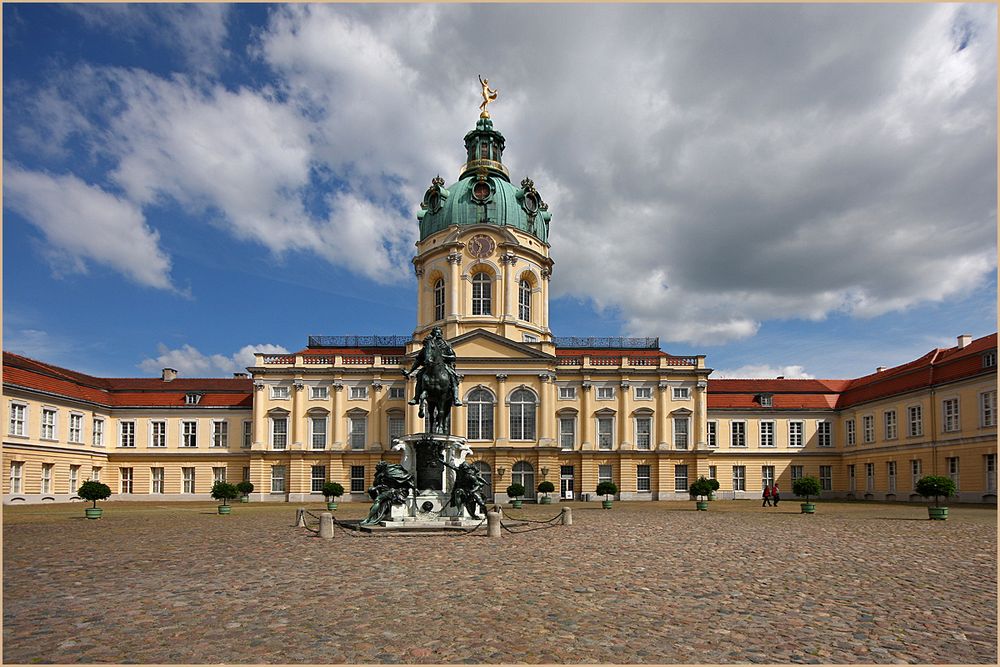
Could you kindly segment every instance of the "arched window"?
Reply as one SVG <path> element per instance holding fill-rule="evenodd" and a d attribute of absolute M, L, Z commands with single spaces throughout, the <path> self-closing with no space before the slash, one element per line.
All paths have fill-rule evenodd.
<path fill-rule="evenodd" d="M 510 405 L 510 439 L 515 440 L 535 440 L 536 400 L 533 393 L 526 389 L 518 389 L 511 394 Z"/>
<path fill-rule="evenodd" d="M 472 315 L 492 315 L 491 302 L 492 282 L 490 276 L 484 272 L 479 272 L 472 278 Z"/>
<path fill-rule="evenodd" d="M 493 440 L 494 402 L 492 394 L 485 389 L 477 388 L 470 392 L 467 402 L 468 409 L 467 430 L 467 437 L 471 440 Z"/>
<path fill-rule="evenodd" d="M 433 290 L 434 298 L 434 320 L 443 320 L 445 315 L 445 292 L 443 279 L 438 279 L 434 284 Z"/>
<path fill-rule="evenodd" d="M 472 464 L 475 469 L 479 471 L 486 484 L 480 491 L 487 504 L 493 503 L 492 473 L 489 465 L 482 461 L 477 461 Z"/>
<path fill-rule="evenodd" d="M 522 279 L 519 286 L 519 319 L 523 321 L 531 321 L 531 285 L 527 280 Z"/>
<path fill-rule="evenodd" d="M 524 498 L 529 499 L 535 498 L 535 491 L 534 474 L 532 465 L 525 461 L 519 461 L 512 466 L 512 483 L 520 483 L 525 489 L 525 494 Z"/>

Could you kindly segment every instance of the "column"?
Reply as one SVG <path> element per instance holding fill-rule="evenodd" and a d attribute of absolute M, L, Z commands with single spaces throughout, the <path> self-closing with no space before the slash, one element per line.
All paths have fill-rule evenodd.
<path fill-rule="evenodd" d="M 553 426 L 555 420 L 553 407 L 555 403 L 553 394 L 555 375 L 548 373 L 543 373 L 538 375 L 541 381 L 538 417 L 539 423 L 539 445 L 544 446 L 551 446 L 555 443 Z"/>
<path fill-rule="evenodd" d="M 305 384 L 300 380 L 295 380 L 293 384 L 291 413 L 289 416 L 289 449 L 303 450 L 303 444 L 308 437 L 308 431 L 305 424 L 304 393 Z"/>
<path fill-rule="evenodd" d="M 517 287 L 514 283 L 514 268 L 518 258 L 511 251 L 501 257 L 501 261 L 503 266 L 503 283 L 504 287 L 503 291 L 504 307 L 503 315 L 505 320 L 515 320 L 514 301 L 517 291 Z"/>
<path fill-rule="evenodd" d="M 424 431 L 423 420 L 418 417 L 419 405 L 410 405 L 407 403 L 405 410 L 405 434 L 409 434 L 420 433 Z M 405 391 L 405 397 L 408 402 L 411 399 L 416 389 L 416 381 L 415 376 L 411 376 L 407 379 Z"/>
<path fill-rule="evenodd" d="M 630 384 L 627 379 L 620 382 L 619 394 L 617 427 L 618 445 L 617 449 L 632 449 L 631 442 L 630 429 L 631 421 L 629 409 L 630 405 Z"/>
<path fill-rule="evenodd" d="M 252 449 L 265 449 L 268 438 L 267 428 L 268 424 L 267 419 L 267 400 L 265 384 L 261 382 L 254 382 L 253 432 L 252 439 Z"/>
<path fill-rule="evenodd" d="M 424 309 L 426 304 L 425 285 L 423 280 L 424 270 L 422 266 L 414 265 L 414 269 L 417 281 L 417 322 L 419 327 L 432 320 L 433 320 L 433 312 L 430 317 L 426 317 Z"/>
<path fill-rule="evenodd" d="M 694 399 L 694 413 L 692 416 L 692 440 L 695 448 L 704 448 L 707 444 L 707 403 L 706 399 L 707 381 L 703 379 L 697 381 Z"/>
<path fill-rule="evenodd" d="M 498 383 L 497 396 L 497 409 L 495 417 L 496 442 L 498 446 L 507 444 L 509 439 L 509 411 L 507 407 L 507 391 L 506 382 L 508 375 L 503 373 L 495 375 Z"/>
<path fill-rule="evenodd" d="M 456 251 L 448 254 L 447 259 L 449 266 L 449 283 L 447 287 L 448 308 L 449 318 L 457 318 L 459 313 L 460 279 L 460 266 L 462 258 L 461 253 Z"/>
<path fill-rule="evenodd" d="M 372 444 L 372 449 L 376 448 L 380 451 L 388 449 L 388 443 L 385 439 L 386 426 L 382 407 L 383 385 L 380 379 L 375 379 L 372 383 L 369 398 L 369 428 L 371 432 L 370 440 Z"/>
<path fill-rule="evenodd" d="M 657 405 L 656 413 L 654 419 L 657 441 L 657 450 L 669 449 L 667 423 L 667 408 L 666 399 L 669 386 L 667 382 L 658 382 Z"/>
<path fill-rule="evenodd" d="M 593 395 L 591 383 L 587 380 L 583 380 L 581 387 L 581 409 L 579 419 L 581 450 L 593 450 L 594 448 L 592 431 L 594 426 L 592 415 L 592 405 Z"/>
<path fill-rule="evenodd" d="M 345 427 L 343 412 L 343 399 L 344 387 L 341 381 L 338 380 L 333 383 L 333 406 L 330 423 L 332 450 L 343 450 L 346 444 Z"/>
<path fill-rule="evenodd" d="M 542 282 L 541 280 L 541 299 L 540 310 L 541 316 L 540 323 L 543 328 L 549 329 L 549 285 L 551 274 L 551 268 L 543 268 L 541 271 Z"/>

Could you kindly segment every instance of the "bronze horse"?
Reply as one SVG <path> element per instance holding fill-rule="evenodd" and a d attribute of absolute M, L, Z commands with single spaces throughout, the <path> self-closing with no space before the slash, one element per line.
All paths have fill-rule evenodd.
<path fill-rule="evenodd" d="M 454 392 L 451 377 L 439 346 L 432 342 L 424 347 L 425 362 L 421 380 L 423 390 L 420 397 L 420 409 L 419 414 L 422 418 L 426 412 L 430 420 L 432 433 L 450 435 L 450 416 Z"/>

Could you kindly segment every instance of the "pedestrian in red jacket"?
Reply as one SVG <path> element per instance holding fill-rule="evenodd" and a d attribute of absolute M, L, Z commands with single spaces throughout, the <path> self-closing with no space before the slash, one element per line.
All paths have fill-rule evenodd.
<path fill-rule="evenodd" d="M 778 484 L 773 484 L 771 491 L 771 495 L 773 506 L 777 508 L 780 498 Z"/>
<path fill-rule="evenodd" d="M 763 497 L 762 507 L 771 505 L 771 488 L 765 484 L 763 490 L 762 499 Z"/>

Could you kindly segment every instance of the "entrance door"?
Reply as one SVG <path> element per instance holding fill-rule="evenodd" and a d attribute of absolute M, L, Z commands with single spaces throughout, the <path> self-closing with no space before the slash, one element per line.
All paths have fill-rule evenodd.
<path fill-rule="evenodd" d="M 574 466 L 560 466 L 560 498 L 564 500 L 574 500 Z"/>

